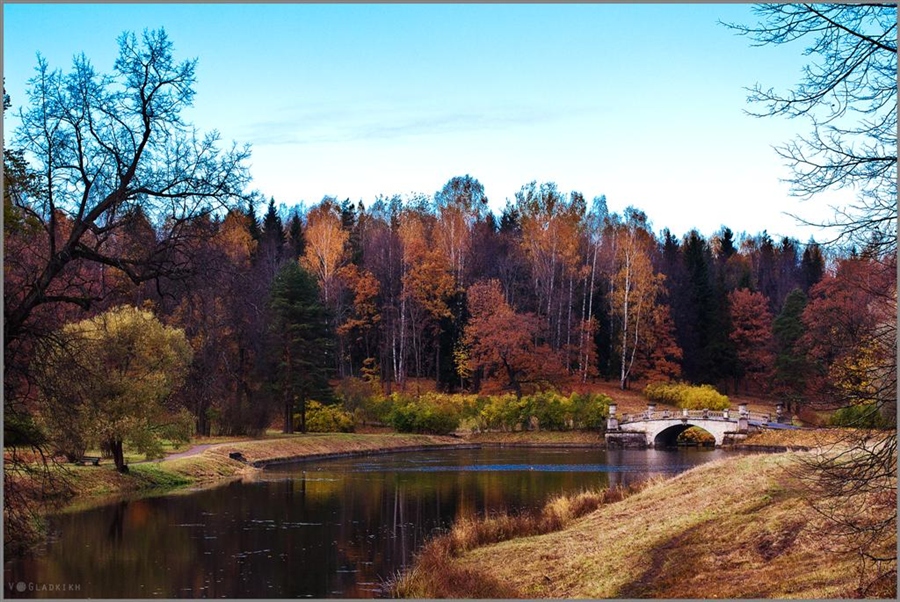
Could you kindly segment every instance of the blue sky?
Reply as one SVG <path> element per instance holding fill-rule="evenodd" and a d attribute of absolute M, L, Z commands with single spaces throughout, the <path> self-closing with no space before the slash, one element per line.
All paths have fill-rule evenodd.
<path fill-rule="evenodd" d="M 187 117 L 203 131 L 218 128 L 225 142 L 251 143 L 253 187 L 287 205 L 318 202 L 325 194 L 369 203 L 379 194 L 433 193 L 454 175 L 470 174 L 481 181 L 496 212 L 528 181 L 555 181 L 561 191 L 579 190 L 589 199 L 604 193 L 613 212 L 632 204 L 646 211 L 657 231 L 667 226 L 678 236 L 695 227 L 708 236 L 724 225 L 740 232 L 827 238 L 784 215 L 785 210 L 817 221 L 828 217 L 827 206 L 849 202 L 848 193 L 837 193 L 803 202 L 789 196 L 784 178 L 790 173 L 771 147 L 807 131 L 805 122 L 747 117 L 746 89 L 758 82 L 783 91 L 800 78 L 803 45 L 757 49 L 716 21 L 752 22 L 749 5 L 392 5 L 218 4 L 170 5 L 4 4 L 4 77 L 14 108 L 26 102 L 25 87 L 40 51 L 52 66 L 68 70 L 73 55 L 83 51 L 100 71 L 110 71 L 117 51 L 116 37 L 123 31 L 165 27 L 179 58 L 199 58 L 195 103 Z"/>

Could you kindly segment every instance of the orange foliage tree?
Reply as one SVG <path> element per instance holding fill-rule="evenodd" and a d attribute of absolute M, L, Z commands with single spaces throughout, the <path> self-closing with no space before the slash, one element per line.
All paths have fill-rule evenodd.
<path fill-rule="evenodd" d="M 521 398 L 524 386 L 538 386 L 542 383 L 559 379 L 565 370 L 547 344 L 538 343 L 540 323 L 537 317 L 530 313 L 517 313 L 506 301 L 499 281 L 493 279 L 473 284 L 468 291 L 468 307 L 470 318 L 464 332 L 463 340 L 464 352 L 468 358 L 468 370 L 474 374 L 478 374 L 489 383 L 512 389 Z"/>
<path fill-rule="evenodd" d="M 426 344 L 425 335 L 430 333 L 436 342 L 440 335 L 440 320 L 452 316 L 448 302 L 456 289 L 450 260 L 444 247 L 438 243 L 440 230 L 433 216 L 415 207 L 402 212 L 399 232 L 403 247 L 403 266 L 401 308 L 401 344 L 405 347 L 408 315 L 412 336 L 408 339 L 412 344 L 412 353 L 415 364 L 416 373 L 421 375 L 424 350 Z M 440 344 L 434 346 L 437 354 L 440 350 Z M 438 356 L 435 361 L 436 367 L 440 360 Z"/>
<path fill-rule="evenodd" d="M 810 300 L 801 317 L 807 330 L 800 341 L 815 364 L 815 374 L 809 383 L 811 397 L 832 407 L 873 403 L 891 423 L 896 417 L 896 256 L 880 259 L 863 256 L 839 261 L 835 273 L 824 278 L 810 290 Z"/>
<path fill-rule="evenodd" d="M 614 272 L 612 276 L 612 291 L 610 295 L 610 309 L 618 330 L 617 346 L 620 362 L 620 388 L 626 389 L 636 367 L 636 360 L 653 347 L 653 332 L 651 319 L 655 319 L 661 327 L 664 323 L 664 314 L 657 315 L 660 299 L 664 291 L 662 284 L 665 277 L 654 269 L 650 256 L 655 246 L 655 240 L 649 231 L 646 217 L 642 212 L 629 208 L 626 212 L 626 222 L 612 225 L 612 234 L 615 240 Z"/>
<path fill-rule="evenodd" d="M 326 307 L 335 299 L 337 293 L 335 289 L 338 271 L 347 259 L 346 246 L 350 235 L 342 226 L 340 210 L 337 204 L 328 199 L 308 211 L 305 233 L 305 252 L 300 262 L 303 267 L 316 276 L 319 284 Z"/>
<path fill-rule="evenodd" d="M 728 296 L 731 325 L 730 340 L 734 343 L 739 365 L 739 372 L 747 385 L 752 385 L 759 390 L 767 390 L 774 366 L 774 338 L 772 328 L 773 318 L 768 308 L 768 300 L 761 293 L 742 288 L 730 292 Z"/>

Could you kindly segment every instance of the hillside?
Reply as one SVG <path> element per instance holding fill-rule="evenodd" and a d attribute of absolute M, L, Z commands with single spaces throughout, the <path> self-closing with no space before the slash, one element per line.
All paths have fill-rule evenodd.
<path fill-rule="evenodd" d="M 825 520 L 808 506 L 808 496 L 794 476 L 799 454 L 747 455 L 707 464 L 656 484 L 621 501 L 606 505 L 563 530 L 540 536 L 519 538 L 475 549 L 453 559 L 442 559 L 446 566 L 418 566 L 403 592 L 410 597 L 478 597 L 499 592 L 505 597 L 548 598 L 843 598 L 860 596 L 860 557 L 853 553 L 851 544 L 827 529 Z M 883 589 L 868 592 L 877 597 L 895 597 L 895 585 L 892 578 Z M 884 549 L 890 553 L 897 544 L 893 532 Z M 862 571 L 863 581 L 871 580 L 872 572 Z"/>

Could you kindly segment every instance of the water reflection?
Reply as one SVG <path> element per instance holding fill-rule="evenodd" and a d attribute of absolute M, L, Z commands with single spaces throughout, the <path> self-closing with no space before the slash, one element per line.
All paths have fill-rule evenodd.
<path fill-rule="evenodd" d="M 446 528 L 459 516 L 539 508 L 555 493 L 629 483 L 656 475 L 676 472 L 723 455 L 722 451 L 485 449 L 390 455 L 287 465 L 267 470 L 257 482 L 233 484 L 192 494 L 123 501 L 84 512 L 56 517 L 51 521 L 52 539 L 41 553 L 6 563 L 4 591 L 7 597 L 317 597 L 367 598 L 379 595 L 383 581 L 401 569 L 428 537 Z M 21 592 L 8 584 L 78 584 L 78 592 L 61 592 L 33 587 Z"/>

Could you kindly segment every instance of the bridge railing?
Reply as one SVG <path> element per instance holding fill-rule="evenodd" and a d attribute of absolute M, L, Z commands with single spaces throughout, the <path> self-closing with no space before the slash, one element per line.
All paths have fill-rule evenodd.
<path fill-rule="evenodd" d="M 619 423 L 624 423 L 651 420 L 680 419 L 686 418 L 695 420 L 699 419 L 736 421 L 741 416 L 739 412 L 730 410 L 726 419 L 725 411 L 699 410 L 680 410 L 674 409 L 672 410 L 652 411 L 646 410 L 642 412 L 634 413 L 623 413 L 619 418 Z M 773 417 L 769 414 L 750 412 L 744 415 L 750 420 L 762 422 L 770 422 Z"/>
<path fill-rule="evenodd" d="M 771 414 L 752 412 L 746 412 L 742 414 L 739 410 L 716 411 L 712 410 L 695 410 L 673 409 L 668 408 L 663 410 L 652 410 L 648 409 L 641 412 L 631 413 L 623 413 L 617 417 L 620 424 L 624 423 L 653 420 L 679 419 L 728 421 L 735 422 L 743 416 L 752 421 L 765 423 L 772 422 L 776 418 Z"/>
<path fill-rule="evenodd" d="M 694 410 L 666 409 L 668 410 L 656 411 L 647 410 L 637 413 L 623 413 L 619 419 L 620 423 L 651 420 L 678 419 L 694 419 L 723 420 L 736 421 L 740 416 L 737 411 L 728 411 L 726 416 L 726 411 L 700 410 Z"/>

